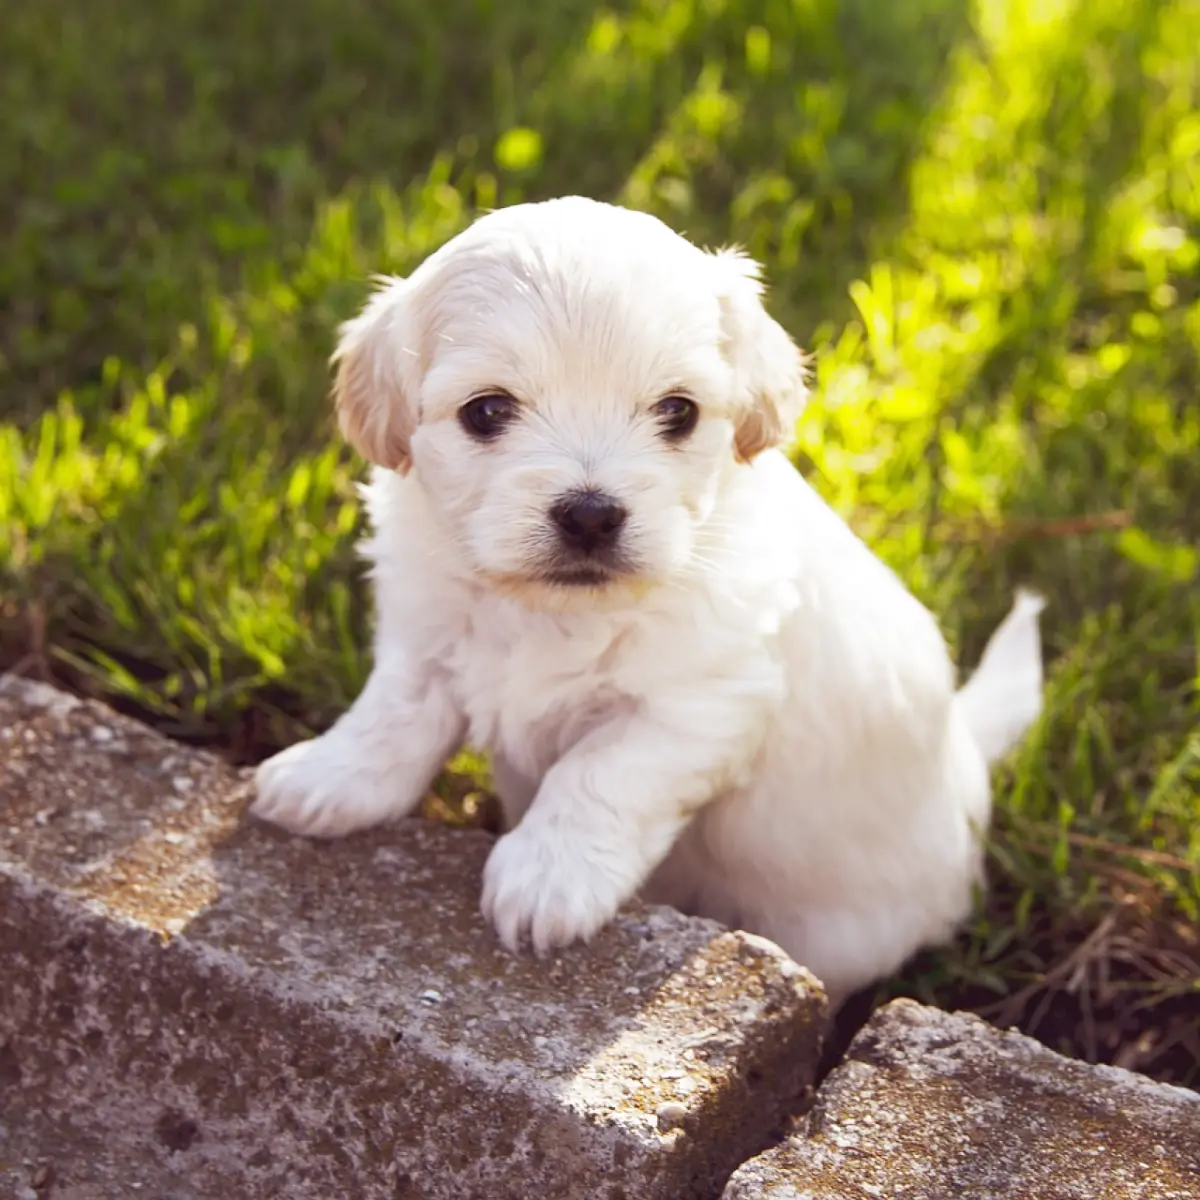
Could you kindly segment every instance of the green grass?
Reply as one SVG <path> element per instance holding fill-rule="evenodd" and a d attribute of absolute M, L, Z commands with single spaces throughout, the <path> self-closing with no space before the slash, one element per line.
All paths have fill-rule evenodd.
<path fill-rule="evenodd" d="M 1200 1071 L 1195 923 L 1200 912 L 1200 71 L 1200 10 L 1188 0 L 910 0 L 632 0 L 618 8 L 535 0 L 523 6 L 484 0 L 294 0 L 285 11 L 259 3 L 9 0 L 0 21 L 0 311 L 0 661 L 127 703 L 173 733 L 254 755 L 328 724 L 351 699 L 367 672 L 365 598 L 353 555 L 360 465 L 331 434 L 326 362 L 336 321 L 354 311 L 373 271 L 406 271 L 485 206 L 576 191 L 648 208 L 704 243 L 738 240 L 769 265 L 775 314 L 817 355 L 817 397 L 801 425 L 797 464 L 934 609 L 967 664 L 1021 582 L 1047 594 L 1048 715 L 999 779 L 992 897 L 960 945 L 917 962 L 895 988 L 1021 1021 L 1063 1047 L 1194 1081 Z"/>

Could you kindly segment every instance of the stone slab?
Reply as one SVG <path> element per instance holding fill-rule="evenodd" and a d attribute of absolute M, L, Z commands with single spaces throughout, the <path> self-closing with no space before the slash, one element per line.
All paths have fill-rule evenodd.
<path fill-rule="evenodd" d="M 787 1105 L 811 1080 L 819 1052 L 824 1004 L 819 985 L 771 944 L 663 909 L 632 907 L 591 944 L 543 961 L 504 952 L 478 913 L 480 874 L 491 839 L 414 820 L 332 844 L 293 839 L 243 818 L 252 783 L 214 757 L 179 746 L 99 705 L 9 677 L 0 690 L 0 1193 L 71 1200 L 255 1198 L 583 1197 L 612 1200 L 717 1196 L 735 1165 L 762 1147 Z"/>
<path fill-rule="evenodd" d="M 876 1013 L 851 1044 L 847 1060 L 827 1078 L 807 1119 L 807 1131 L 741 1167 L 724 1192 L 728 1200 L 1200 1200 L 1200 1094 L 1154 1082 L 1126 1071 L 1068 1060 L 1021 1034 L 1000 1032 L 973 1015 L 947 1013 L 908 1001 L 896 1001 Z"/>

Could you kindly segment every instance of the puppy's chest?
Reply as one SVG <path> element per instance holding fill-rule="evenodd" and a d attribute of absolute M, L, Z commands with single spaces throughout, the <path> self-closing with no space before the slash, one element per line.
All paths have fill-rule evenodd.
<path fill-rule="evenodd" d="M 626 630 L 546 618 L 512 621 L 500 614 L 480 619 L 451 653 L 451 667 L 460 704 L 468 719 L 470 742 L 503 756 L 514 767 L 533 779 L 539 777 L 582 736 L 630 703 L 626 661 L 631 634 Z"/>

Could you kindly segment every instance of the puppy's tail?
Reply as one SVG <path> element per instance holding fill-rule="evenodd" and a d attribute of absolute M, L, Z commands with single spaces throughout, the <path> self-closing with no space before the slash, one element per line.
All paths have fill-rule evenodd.
<path fill-rule="evenodd" d="M 1045 603 L 1041 596 L 1020 590 L 1008 615 L 989 640 L 977 670 L 957 694 L 956 700 L 979 747 L 989 763 L 996 761 L 1017 743 L 1041 713 L 1043 701 L 1043 676 L 1038 617 Z"/>

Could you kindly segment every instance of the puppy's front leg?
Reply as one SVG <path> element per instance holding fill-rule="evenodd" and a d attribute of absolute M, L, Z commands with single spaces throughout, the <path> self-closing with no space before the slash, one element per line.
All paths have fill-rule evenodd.
<path fill-rule="evenodd" d="M 359 698 L 333 727 L 315 740 L 297 743 L 260 765 L 256 775 L 258 795 L 251 812 L 294 833 L 320 837 L 338 837 L 409 813 L 421 799 L 441 766 L 462 740 L 465 723 L 444 676 L 433 667 L 402 659 L 378 662 Z"/>
<path fill-rule="evenodd" d="M 636 892 L 669 851 L 694 814 L 717 794 L 736 783 L 758 749 L 766 722 L 755 704 L 705 705 L 706 727 L 694 726 L 686 719 L 695 697 L 679 704 L 620 718 L 590 733 L 550 769 L 522 822 L 497 843 L 485 867 L 482 909 L 507 947 L 514 950 L 526 934 L 539 954 L 595 934 Z"/>

